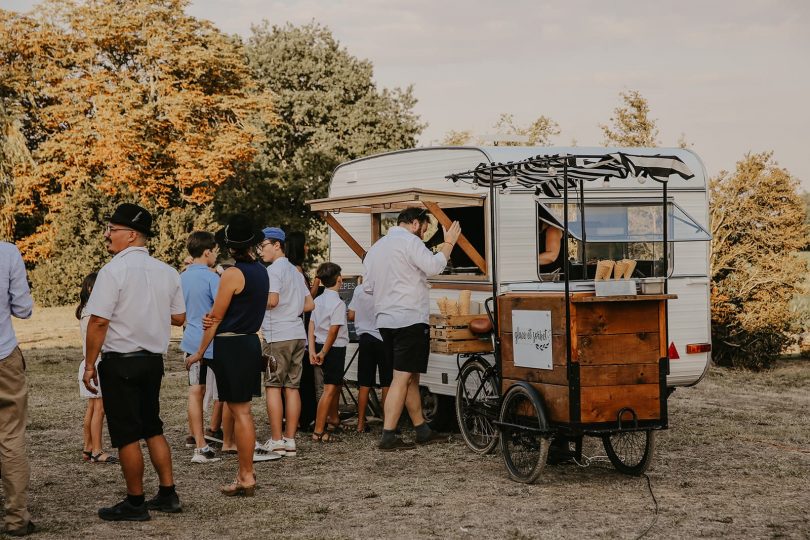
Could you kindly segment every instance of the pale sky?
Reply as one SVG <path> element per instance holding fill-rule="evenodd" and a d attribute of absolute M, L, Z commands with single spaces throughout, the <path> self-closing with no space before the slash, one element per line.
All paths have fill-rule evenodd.
<path fill-rule="evenodd" d="M 499 2 L 422 0 L 192 0 L 189 13 L 210 20 L 225 32 L 249 36 L 251 25 L 266 19 L 272 24 L 303 24 L 313 20 L 327 26 L 352 55 L 373 61 L 376 82 L 382 87 L 414 86 L 417 113 L 427 125 L 419 144 L 436 144 L 448 130 L 472 129 L 476 135 L 490 134 L 501 112 L 512 113 L 519 124 L 527 124 L 542 114 L 559 122 L 563 133 L 553 141 L 560 145 L 601 145 L 602 135 L 597 124 L 607 123 L 619 100 L 619 91 L 635 89 L 647 98 L 663 145 L 675 146 L 683 133 L 713 175 L 722 169 L 731 170 L 747 151 L 773 150 L 777 162 L 801 180 L 805 191 L 810 189 L 810 2 L 803 0 L 682 0 L 674 2 L 646 0 L 503 0 Z M 27 12 L 36 2 L 29 0 L 0 0 L 3 8 Z"/>

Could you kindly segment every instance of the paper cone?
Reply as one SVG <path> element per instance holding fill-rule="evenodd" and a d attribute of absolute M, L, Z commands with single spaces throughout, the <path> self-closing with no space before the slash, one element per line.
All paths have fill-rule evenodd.
<path fill-rule="evenodd" d="M 621 260 L 616 262 L 615 262 L 613 274 L 615 279 L 622 279 L 627 265 L 625 260 Z"/>
<path fill-rule="evenodd" d="M 615 264 L 613 260 L 601 260 L 597 262 L 595 280 L 605 280 L 610 278 L 613 268 Z"/>
<path fill-rule="evenodd" d="M 459 306 L 459 315 L 470 315 L 471 294 L 471 290 L 462 290 L 459 294 L 459 298 L 458 302 Z"/>
<path fill-rule="evenodd" d="M 629 259 L 625 259 L 626 267 L 624 273 L 624 279 L 630 279 L 636 267 L 637 263 L 635 260 Z"/>

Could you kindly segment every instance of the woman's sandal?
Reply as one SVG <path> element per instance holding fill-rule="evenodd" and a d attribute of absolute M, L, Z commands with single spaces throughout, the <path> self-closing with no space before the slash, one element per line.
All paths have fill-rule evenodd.
<path fill-rule="evenodd" d="M 83 454 L 82 459 L 85 462 L 90 462 L 92 457 L 92 451 L 87 451 L 83 450 L 82 453 Z"/>
<path fill-rule="evenodd" d="M 240 484 L 238 480 L 237 480 L 230 484 L 220 488 L 221 493 L 230 497 L 238 496 L 247 497 L 251 497 L 255 495 L 255 491 L 257 487 L 257 484 L 247 485 Z M 255 481 L 255 474 L 254 479 Z"/>
<path fill-rule="evenodd" d="M 326 428 L 327 432 L 337 434 L 343 433 L 344 429 L 340 423 L 336 424 L 327 424 Z"/>
<path fill-rule="evenodd" d="M 90 461 L 95 464 L 99 463 L 104 464 L 114 464 L 119 462 L 118 458 L 114 456 L 109 455 L 104 451 L 100 451 L 98 454 L 90 456 Z M 107 456 L 103 459 L 100 459 L 102 455 Z"/>
<path fill-rule="evenodd" d="M 334 443 L 341 442 L 341 439 L 332 433 L 331 431 L 321 432 L 322 433 L 313 432 L 312 441 L 319 443 Z"/>

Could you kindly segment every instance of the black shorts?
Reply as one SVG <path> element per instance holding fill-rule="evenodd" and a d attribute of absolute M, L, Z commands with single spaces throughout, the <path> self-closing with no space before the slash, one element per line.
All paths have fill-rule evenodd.
<path fill-rule="evenodd" d="M 430 343 L 429 324 L 418 323 L 402 328 L 380 328 L 379 330 L 382 335 L 386 357 L 396 371 L 412 373 L 426 373 L 430 350 Z"/>
<path fill-rule="evenodd" d="M 380 387 L 390 387 L 393 375 L 393 368 L 391 363 L 385 352 L 384 342 L 369 334 L 364 333 L 359 336 L 359 346 L 358 369 L 357 374 L 359 386 L 366 387 L 371 387 L 375 386 L 376 380 L 376 372 L 379 370 Z"/>
<path fill-rule="evenodd" d="M 131 443 L 163 434 L 163 424 L 159 416 L 160 410 L 159 396 L 164 370 L 162 355 L 144 353 L 144 356 L 122 358 L 104 355 L 98 369 L 102 393 L 102 397 L 112 446 L 119 449 Z"/>
<path fill-rule="evenodd" d="M 264 370 L 262 359 L 261 345 L 258 335 L 254 334 L 242 335 L 214 336 L 214 344 L 213 359 L 207 361 L 208 365 L 212 370 L 216 379 L 218 395 L 220 401 L 232 403 L 241 403 L 250 402 L 254 396 L 261 396 L 261 375 Z"/>
<path fill-rule="evenodd" d="M 342 385 L 344 377 L 346 351 L 346 347 L 333 347 L 327 353 L 321 366 L 323 375 L 323 384 L 336 385 Z M 323 348 L 323 344 L 316 343 L 316 354 Z"/>

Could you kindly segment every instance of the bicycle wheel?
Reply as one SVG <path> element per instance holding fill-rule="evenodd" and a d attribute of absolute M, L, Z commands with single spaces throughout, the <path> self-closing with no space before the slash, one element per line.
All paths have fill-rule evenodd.
<path fill-rule="evenodd" d="M 518 482 L 531 483 L 537 479 L 546 463 L 550 445 L 550 435 L 538 431 L 541 427 L 538 405 L 525 387 L 517 385 L 510 388 L 503 399 L 499 418 L 500 439 L 503 458 L 510 477 Z"/>
<path fill-rule="evenodd" d="M 613 433 L 602 437 L 603 444 L 610 461 L 617 470 L 624 474 L 637 476 L 643 474 L 648 468 L 651 462 L 655 447 L 655 431 L 648 430 L 644 431 L 629 431 Z"/>
<path fill-rule="evenodd" d="M 489 365 L 483 359 L 475 358 L 469 360 L 463 365 L 459 374 L 455 399 L 455 408 L 460 432 L 468 448 L 477 453 L 486 454 L 492 451 L 498 443 L 498 433 L 492 422 L 498 416 L 499 394 L 497 382 L 494 373 L 486 374 Z"/>

